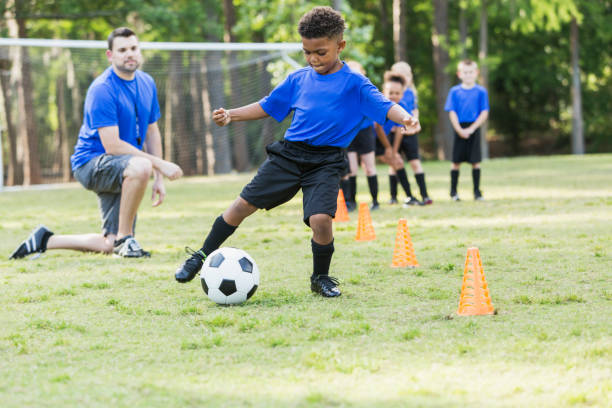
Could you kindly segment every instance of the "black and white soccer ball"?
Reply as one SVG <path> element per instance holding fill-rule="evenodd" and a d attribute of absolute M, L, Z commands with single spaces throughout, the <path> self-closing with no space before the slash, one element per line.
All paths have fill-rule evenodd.
<path fill-rule="evenodd" d="M 229 247 L 222 247 L 211 253 L 206 259 L 200 272 L 201 282 L 204 291 L 210 299 L 219 304 L 226 305 L 243 303 L 253 295 L 258 287 L 260 275 L 258 267 L 252 257 L 247 253 L 240 249 Z"/>

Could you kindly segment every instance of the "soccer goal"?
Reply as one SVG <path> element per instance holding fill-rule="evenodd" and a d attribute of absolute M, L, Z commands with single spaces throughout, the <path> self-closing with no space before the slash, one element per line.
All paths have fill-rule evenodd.
<path fill-rule="evenodd" d="M 303 64 L 300 43 L 182 43 L 141 42 L 144 63 L 141 68 L 155 79 L 162 116 L 159 122 L 165 158 L 180 164 L 186 175 L 227 173 L 233 171 L 246 171 L 256 168 L 265 158 L 265 145 L 281 137 L 288 124 L 287 120 L 280 124 L 271 118 L 259 121 L 234 123 L 228 127 L 219 128 L 211 121 L 211 110 L 220 107 L 235 107 L 254 102 L 266 95 L 290 72 Z M 0 189 L 4 186 L 57 183 L 71 181 L 70 160 L 82 121 L 83 102 L 90 82 L 109 65 L 105 55 L 106 41 L 85 41 L 0 38 L 0 165 Z"/>

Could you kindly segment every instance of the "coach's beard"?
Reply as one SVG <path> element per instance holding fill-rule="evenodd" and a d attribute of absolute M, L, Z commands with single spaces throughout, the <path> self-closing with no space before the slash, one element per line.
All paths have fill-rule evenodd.
<path fill-rule="evenodd" d="M 140 67 L 140 63 L 139 63 L 136 61 L 134 61 L 132 66 L 127 66 L 127 63 L 122 65 L 116 65 L 116 68 L 120 71 L 124 73 L 130 73 L 130 74 L 134 72 Z"/>

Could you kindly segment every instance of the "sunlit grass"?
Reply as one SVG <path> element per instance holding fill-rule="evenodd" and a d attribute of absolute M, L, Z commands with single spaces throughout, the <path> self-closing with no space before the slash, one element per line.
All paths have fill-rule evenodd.
<path fill-rule="evenodd" d="M 406 209 L 388 206 L 387 169 L 379 167 L 381 209 L 371 214 L 378 238 L 372 242 L 354 242 L 357 214 L 351 213 L 351 222 L 335 225 L 335 247 L 332 274 L 342 280 L 343 297 L 330 300 L 311 295 L 308 278 L 312 265 L 309 229 L 303 224 L 301 196 L 270 212 L 261 211 L 246 220 L 226 244 L 246 249 L 255 259 L 262 273 L 260 288 L 248 303 L 234 307 L 219 307 L 208 300 L 197 281 L 182 286 L 173 280 L 174 269 L 185 259 L 184 246 L 199 247 L 211 224 L 253 174 L 190 178 L 167 184 L 168 200 L 155 210 L 146 201 L 139 210 L 138 239 L 153 255 L 151 260 L 122 260 L 97 254 L 51 251 L 36 260 L 7 261 L 8 254 L 40 222 L 59 234 L 99 231 L 96 196 L 74 185 L 57 189 L 0 193 L 0 399 L 2 407 L 47 406 L 368 407 L 559 406 L 612 406 L 612 155 L 492 160 L 483 164 L 484 204 L 472 201 L 470 167 L 462 167 L 459 192 L 463 201 L 455 204 L 448 199 L 449 163 L 424 162 L 433 206 Z M 465 318 L 456 316 L 466 251 L 469 246 L 479 247 L 496 315 Z M 407 218 L 420 268 L 398 270 L 390 267 L 398 218 Z M 359 175 L 359 200 L 369 201 L 365 176 Z"/>

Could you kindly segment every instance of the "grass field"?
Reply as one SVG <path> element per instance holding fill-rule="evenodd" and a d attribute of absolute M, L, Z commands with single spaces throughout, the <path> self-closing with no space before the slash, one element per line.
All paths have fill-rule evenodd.
<path fill-rule="evenodd" d="M 45 406 L 226 407 L 499 407 L 612 406 L 612 154 L 492 160 L 483 164 L 483 190 L 487 202 L 472 202 L 470 168 L 462 167 L 460 194 L 464 201 L 455 204 L 448 199 L 449 163 L 425 162 L 433 206 L 405 209 L 384 204 L 372 216 L 377 238 L 374 242 L 354 242 L 357 214 L 351 213 L 351 222 L 335 225 L 335 251 L 331 274 L 341 279 L 342 298 L 324 299 L 310 294 L 308 277 L 311 271 L 310 231 L 302 224 L 301 196 L 270 212 L 260 212 L 247 219 L 226 244 L 246 249 L 257 262 L 262 274 L 260 289 L 246 305 L 219 307 L 207 299 L 198 280 L 182 286 L 173 280 L 174 269 L 186 258 L 183 246 L 199 247 L 214 218 L 232 201 L 252 174 L 186 179 L 167 184 L 168 200 L 156 210 L 144 203 L 139 214 L 138 237 L 144 248 L 153 251 L 151 260 L 122 260 L 108 256 L 53 250 L 36 260 L 7 261 L 9 254 L 39 222 L 60 234 L 99 231 L 99 219 L 94 195 L 75 185 L 60 189 L 0 193 L 0 406 L 5 407 Z M 466 317 L 456 316 L 466 251 L 469 246 L 478 246 L 497 315 Z M 407 218 L 420 267 L 415 269 L 390 268 L 397 222 L 400 217 Z M 380 166 L 381 202 L 388 200 L 386 169 Z M 364 175 L 359 175 L 359 199 L 369 200 Z"/>

